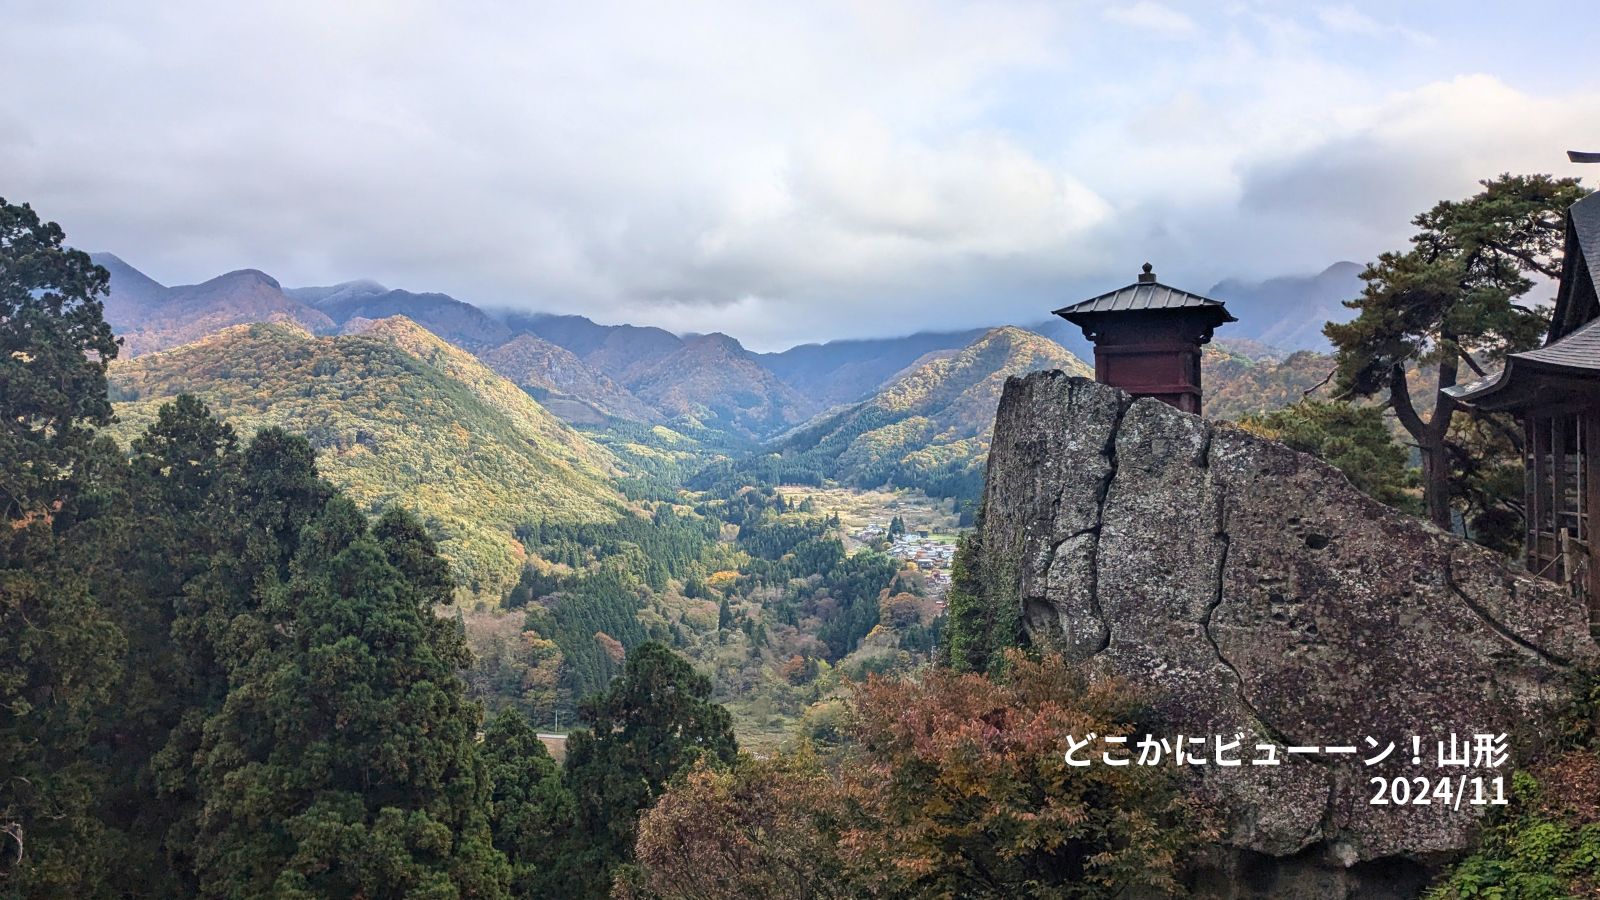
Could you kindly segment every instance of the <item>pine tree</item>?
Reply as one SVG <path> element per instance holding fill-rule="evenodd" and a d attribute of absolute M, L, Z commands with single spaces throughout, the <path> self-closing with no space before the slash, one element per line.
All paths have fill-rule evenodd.
<path fill-rule="evenodd" d="M 1336 384 L 1341 397 L 1385 396 L 1398 420 L 1418 446 L 1422 462 L 1422 483 L 1428 518 L 1442 529 L 1452 529 L 1451 423 L 1456 406 L 1442 391 L 1456 384 L 1462 365 L 1482 377 L 1484 361 L 1501 361 L 1507 354 L 1535 347 L 1548 326 L 1548 314 L 1515 303 L 1535 286 L 1534 278 L 1556 279 L 1560 273 L 1565 208 L 1588 193 L 1575 178 L 1504 175 L 1481 183 L 1484 190 L 1465 201 L 1444 201 L 1412 220 L 1419 230 L 1409 251 L 1384 253 L 1360 275 L 1366 284 L 1361 297 L 1345 303 L 1360 314 L 1349 323 L 1330 323 L 1323 329 L 1337 351 Z M 1414 398 L 1409 369 L 1433 366 L 1435 383 Z"/>

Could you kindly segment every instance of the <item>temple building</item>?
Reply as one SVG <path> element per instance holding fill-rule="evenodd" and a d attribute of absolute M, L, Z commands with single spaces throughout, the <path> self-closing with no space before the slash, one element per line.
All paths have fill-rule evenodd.
<path fill-rule="evenodd" d="M 1198 414 L 1202 411 L 1201 346 L 1210 341 L 1215 327 L 1235 320 L 1223 303 L 1159 283 L 1148 262 L 1134 284 L 1053 311 L 1057 315 L 1081 327 L 1086 337 L 1094 343 L 1096 380 L 1139 396 L 1155 397 L 1183 411 Z"/>
<path fill-rule="evenodd" d="M 1526 564 L 1530 572 L 1565 583 L 1589 599 L 1592 615 L 1600 610 L 1600 541 L 1594 531 L 1600 506 L 1600 305 L 1595 286 L 1600 279 L 1600 197 L 1598 193 L 1572 204 L 1567 213 L 1564 262 L 1550 331 L 1543 347 L 1509 356 L 1503 370 L 1490 378 L 1446 390 L 1459 404 L 1475 412 L 1503 412 L 1517 417 L 1523 425 L 1525 462 Z"/>

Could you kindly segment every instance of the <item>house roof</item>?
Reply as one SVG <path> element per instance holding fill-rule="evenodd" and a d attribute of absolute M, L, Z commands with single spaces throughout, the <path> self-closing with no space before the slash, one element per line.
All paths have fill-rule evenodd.
<path fill-rule="evenodd" d="M 1155 280 L 1151 265 L 1146 262 L 1143 272 L 1135 283 L 1055 310 L 1053 314 L 1072 320 L 1076 316 L 1118 312 L 1190 309 L 1210 309 L 1221 313 L 1218 323 L 1237 321 L 1226 309 L 1222 302 L 1165 285 Z"/>

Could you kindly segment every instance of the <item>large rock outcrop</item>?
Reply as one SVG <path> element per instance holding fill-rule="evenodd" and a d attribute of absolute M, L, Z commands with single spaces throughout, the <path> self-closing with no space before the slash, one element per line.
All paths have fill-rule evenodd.
<path fill-rule="evenodd" d="M 1400 885 L 1427 864 L 1470 845 L 1485 807 L 1371 805 L 1373 776 L 1436 776 L 1434 742 L 1449 735 L 1509 732 L 1523 753 L 1545 741 L 1580 669 L 1598 661 L 1584 605 L 1554 585 L 1512 570 L 1499 557 L 1364 497 L 1335 468 L 1270 441 L 1058 371 L 1008 380 L 998 413 L 987 477 L 977 569 L 997 613 L 1017 616 L 1031 639 L 1153 688 L 1169 735 L 1243 735 L 1243 746 L 1277 743 L 1283 766 L 1194 767 L 1198 785 L 1225 816 L 1233 856 L 1222 892 L 1236 895 L 1383 896 L 1373 882 Z M 1399 745 L 1388 761 L 1369 768 L 1358 758 L 1283 754 L 1286 745 L 1361 745 L 1368 739 Z M 1411 736 L 1422 737 L 1424 765 L 1412 765 Z M 1409 877 L 1393 873 L 1396 863 L 1418 867 Z"/>

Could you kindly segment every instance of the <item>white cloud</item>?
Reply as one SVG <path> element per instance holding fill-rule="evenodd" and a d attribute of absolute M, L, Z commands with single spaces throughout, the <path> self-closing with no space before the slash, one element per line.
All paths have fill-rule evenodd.
<path fill-rule="evenodd" d="M 233 267 L 262 267 L 290 285 L 363 277 L 480 302 L 734 334 L 755 344 L 1036 319 L 1062 300 L 1124 280 L 1147 257 L 1170 279 L 1202 289 L 1223 275 L 1270 275 L 1372 254 L 1403 238 L 1411 213 L 1501 170 L 1564 168 L 1544 161 L 1586 137 L 1600 78 L 1546 90 L 1519 85 L 1515 34 L 1491 35 L 1505 50 L 1462 68 L 1458 47 L 1414 45 L 1404 56 L 1376 46 L 1359 16 L 1243 0 L 1225 15 L 1197 2 L 1097 8 L 1044 2 L 824 4 L 693 3 L 672 9 L 618 2 L 512 8 L 486 3 L 323 4 L 302 2 L 251 7 L 34 5 L 10 14 L 0 37 L 0 81 L 27 87 L 0 94 L 0 192 L 62 222 L 77 245 L 113 251 L 166 282 L 194 281 Z M 1207 36 L 1153 50 L 1128 33 Z M 1551 39 L 1538 29 L 1525 39 L 1544 50 Z"/>
<path fill-rule="evenodd" d="M 1131 5 L 1108 7 L 1102 15 L 1108 21 L 1131 28 L 1167 36 L 1188 36 L 1200 30 L 1194 20 L 1185 14 L 1153 0 L 1139 0 Z"/>
<path fill-rule="evenodd" d="M 1382 22 L 1348 4 L 1337 6 L 1324 6 L 1317 9 L 1317 18 L 1325 28 L 1336 33 L 1369 37 L 1399 37 L 1416 44 L 1429 45 L 1434 44 L 1434 39 L 1425 33 L 1399 24 Z"/>

